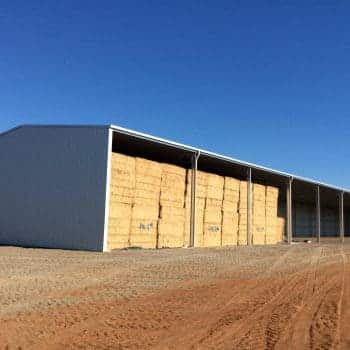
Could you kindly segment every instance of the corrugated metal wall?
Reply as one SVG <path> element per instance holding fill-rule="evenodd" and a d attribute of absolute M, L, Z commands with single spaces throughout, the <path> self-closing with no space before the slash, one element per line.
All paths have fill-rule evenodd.
<path fill-rule="evenodd" d="M 60 248 L 92 250 L 102 251 L 103 245 L 106 189 L 108 128 L 96 127 L 37 127 L 27 126 L 18 128 L 5 134 L 0 135 L 0 165 L 1 169 L 0 180 L 0 244 Z"/>

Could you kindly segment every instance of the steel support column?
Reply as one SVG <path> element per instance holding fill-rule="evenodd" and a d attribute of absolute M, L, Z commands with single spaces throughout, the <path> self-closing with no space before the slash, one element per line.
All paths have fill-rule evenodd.
<path fill-rule="evenodd" d="M 250 168 L 248 168 L 247 173 L 247 245 L 251 245 L 252 241 L 251 226 L 251 222 L 252 202 L 252 169 Z"/>
<path fill-rule="evenodd" d="M 321 233 L 321 204 L 320 191 L 320 187 L 321 186 L 317 185 L 316 190 L 316 228 L 317 242 L 320 243 Z"/>
<path fill-rule="evenodd" d="M 342 244 L 344 241 L 344 193 L 342 190 L 339 194 L 339 231 L 340 237 Z"/>
<path fill-rule="evenodd" d="M 286 193 L 286 198 L 287 226 L 287 243 L 290 244 L 292 243 L 292 235 L 293 237 L 292 230 L 292 183 L 293 179 L 291 176 L 288 180 L 287 184 Z"/>
<path fill-rule="evenodd" d="M 200 155 L 200 152 L 196 152 L 198 153 L 193 154 L 191 160 L 192 169 L 191 186 L 191 205 L 190 226 L 190 241 L 189 243 L 190 247 L 194 247 L 195 243 L 196 227 L 197 207 L 196 203 L 197 183 L 197 177 L 198 159 Z"/>

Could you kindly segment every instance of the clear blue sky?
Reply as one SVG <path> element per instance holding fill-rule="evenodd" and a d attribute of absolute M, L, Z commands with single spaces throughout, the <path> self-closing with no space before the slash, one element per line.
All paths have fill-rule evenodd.
<path fill-rule="evenodd" d="M 350 111 L 350 3 L 346 1 L 121 1 L 19 1 L 14 0 L 0 2 L 0 132 L 21 123 L 64 123 L 115 124 L 211 150 L 245 160 L 310 177 L 350 188 L 350 149 L 349 145 Z"/>

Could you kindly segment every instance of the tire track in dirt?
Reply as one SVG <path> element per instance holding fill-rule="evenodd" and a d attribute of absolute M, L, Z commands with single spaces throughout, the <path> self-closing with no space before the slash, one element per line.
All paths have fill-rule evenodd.
<path fill-rule="evenodd" d="M 302 304 L 305 297 L 307 287 L 313 274 L 321 253 L 321 249 L 315 249 L 310 260 L 310 265 L 307 272 L 297 273 L 293 279 L 287 278 L 281 293 L 280 293 L 261 309 L 258 314 L 246 323 L 246 330 L 235 336 L 239 339 L 233 343 L 233 348 L 242 349 L 260 348 L 269 349 L 274 349 L 282 334 L 288 327 L 294 314 L 296 313 Z M 300 291 L 300 286 L 304 287 Z"/>
<path fill-rule="evenodd" d="M 264 260 L 260 256 L 252 262 L 243 262 L 247 273 L 237 272 L 237 268 L 231 273 L 223 277 L 208 276 L 205 280 L 197 281 L 189 280 L 151 294 L 145 293 L 139 297 L 127 300 L 116 299 L 107 301 L 100 300 L 90 301 L 69 307 L 60 307 L 26 313 L 5 319 L 1 325 L 0 339 L 6 340 L 21 335 L 18 342 L 14 341 L 10 344 L 27 349 L 138 349 L 232 349 L 313 349 L 332 348 L 349 349 L 350 302 L 349 297 L 349 247 L 329 246 L 293 246 L 285 250 L 278 258 L 266 256 L 268 260 Z M 177 269 L 174 276 L 182 271 Z M 216 261 L 213 257 L 209 264 Z M 82 289 L 82 295 L 87 294 Z"/>
<path fill-rule="evenodd" d="M 292 246 L 288 251 L 275 262 L 271 267 L 255 281 L 254 292 L 253 296 L 249 294 L 247 296 L 247 303 L 243 306 L 242 310 L 237 310 L 237 307 L 231 309 L 228 307 L 232 304 L 236 305 L 233 298 L 215 313 L 212 317 L 214 320 L 211 325 L 206 331 L 206 335 L 197 342 L 192 342 L 193 349 L 197 345 L 206 347 L 208 342 L 217 344 L 217 348 L 237 346 L 237 348 L 250 348 L 250 346 L 259 347 L 264 343 L 265 335 L 260 324 L 252 330 L 250 326 L 257 323 L 268 322 L 266 318 L 266 314 L 273 304 L 282 304 L 284 299 L 288 299 L 291 293 L 300 283 L 300 278 L 305 278 L 302 273 L 289 274 L 281 272 L 287 263 L 287 259 L 295 256 L 295 251 Z M 265 276 L 271 275 L 282 274 L 283 277 L 269 284 L 263 283 Z M 272 329 L 268 334 L 270 341 L 274 342 L 275 333 Z M 276 320 L 274 324 L 278 323 L 278 315 L 272 315 L 272 320 Z M 237 313 L 242 313 L 243 310 L 243 314 L 237 321 Z M 265 288 L 260 287 L 261 283 Z"/>
<path fill-rule="evenodd" d="M 346 267 L 346 260 L 343 251 L 343 247 L 341 247 L 341 255 L 340 253 L 341 260 L 337 265 L 334 272 L 325 285 L 320 288 L 310 303 L 312 307 L 313 313 L 309 328 L 309 349 L 334 349 L 338 347 L 339 341 L 339 334 L 341 306 L 344 294 Z"/>
<path fill-rule="evenodd" d="M 272 281 L 268 285 L 265 281 L 267 277 L 278 273 L 281 268 L 285 263 L 286 259 L 295 253 L 293 249 L 288 249 L 265 271 L 261 271 L 257 277 L 249 280 L 249 290 L 243 285 L 238 286 L 232 293 L 228 300 L 213 310 L 210 310 L 210 323 L 204 324 L 199 334 L 189 336 L 187 327 L 178 330 L 176 335 L 170 335 L 160 342 L 156 348 L 159 349 L 171 348 L 171 344 L 181 337 L 182 343 L 187 348 L 195 348 L 203 346 L 208 342 L 214 342 L 216 338 L 221 339 L 222 330 L 232 326 L 233 323 L 240 322 L 251 313 L 267 302 L 271 295 L 279 292 L 281 283 L 275 283 Z M 244 276 L 243 272 L 238 275 Z M 241 277 L 246 279 L 248 277 Z"/>
<path fill-rule="evenodd" d="M 343 350 L 350 348 L 350 262 L 349 255 L 345 253 L 342 246 L 342 251 L 345 263 L 344 275 L 343 286 L 342 298 L 339 305 L 339 322 L 337 332 L 337 342 L 336 344 L 338 349 Z"/>
<path fill-rule="evenodd" d="M 293 329 L 295 323 L 298 327 L 299 323 L 295 321 L 298 316 L 303 313 L 309 295 L 312 294 L 315 288 L 317 277 L 317 270 L 321 256 L 323 252 L 323 248 L 320 248 L 315 250 L 310 260 L 310 264 L 306 273 L 306 281 L 300 293 L 295 295 L 295 300 L 290 300 L 294 303 L 287 302 L 287 310 L 285 309 L 286 305 L 283 305 L 283 309 L 278 309 L 274 311 L 274 314 L 266 329 L 266 347 L 269 349 L 279 348 L 281 343 L 284 344 L 280 347 L 285 350 L 287 344 L 293 344 L 293 337 L 288 336 L 287 340 L 284 333 L 289 333 L 288 330 Z M 298 347 L 294 348 L 298 350 Z"/>
<path fill-rule="evenodd" d="M 332 272 L 328 272 L 323 265 L 317 264 L 313 286 L 309 285 L 305 290 L 305 294 L 302 305 L 293 317 L 286 332 L 280 342 L 276 345 L 275 349 L 304 349 L 308 348 L 313 349 L 331 349 L 334 345 L 336 341 L 336 332 L 339 321 L 339 305 L 342 299 L 343 283 L 342 281 L 345 274 L 343 254 L 330 254 L 331 258 L 342 259 L 334 266 L 330 266 Z M 323 260 L 329 260 L 329 256 L 322 256 L 319 262 Z"/>
<path fill-rule="evenodd" d="M 322 260 L 322 256 L 323 250 L 318 249 L 318 254 L 313 254 L 311 259 L 306 282 L 303 290 L 301 293 L 301 299 L 300 303 L 296 305 L 295 312 L 291 315 L 288 323 L 288 327 L 285 327 L 284 332 L 279 339 L 275 344 L 275 349 L 302 349 L 306 346 L 308 337 L 305 331 L 305 316 L 308 307 L 309 299 L 314 293 L 316 289 L 317 283 L 317 273 L 320 266 L 320 261 Z"/>

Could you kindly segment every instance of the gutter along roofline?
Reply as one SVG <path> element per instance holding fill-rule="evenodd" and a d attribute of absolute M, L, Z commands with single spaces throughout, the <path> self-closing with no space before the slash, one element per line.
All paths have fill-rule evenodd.
<path fill-rule="evenodd" d="M 157 137 L 144 133 L 121 127 L 114 125 L 108 126 L 114 131 L 127 135 L 134 137 L 161 144 L 186 151 L 196 153 L 213 158 L 224 161 L 234 164 L 252 168 L 261 171 L 283 177 L 287 179 L 291 178 L 294 180 L 316 185 L 334 190 L 350 194 L 350 189 L 343 188 L 308 178 L 277 170 L 252 163 L 243 161 L 239 159 L 223 155 L 213 152 L 194 147 L 168 140 L 163 138 Z"/>

